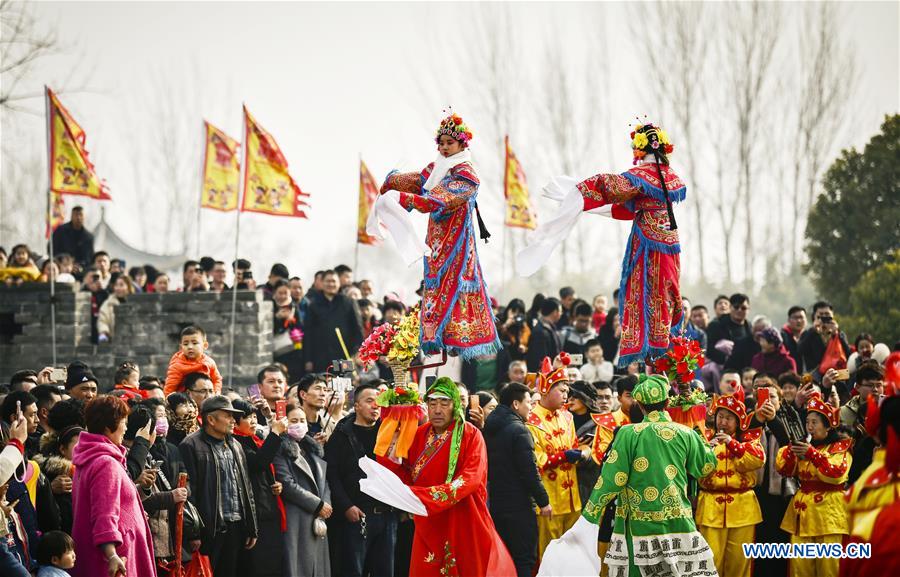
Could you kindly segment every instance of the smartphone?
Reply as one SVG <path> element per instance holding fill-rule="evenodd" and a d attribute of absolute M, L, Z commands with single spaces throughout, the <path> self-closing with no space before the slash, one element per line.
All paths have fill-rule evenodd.
<path fill-rule="evenodd" d="M 67 375 L 67 368 L 51 368 L 49 376 L 51 381 L 55 383 L 65 382 Z"/>
<path fill-rule="evenodd" d="M 768 387 L 761 387 L 756 390 L 757 404 L 757 408 L 761 407 L 769 399 L 770 395 L 770 391 Z"/>
<path fill-rule="evenodd" d="M 835 380 L 840 381 L 845 381 L 849 380 L 849 369 L 840 369 L 836 370 Z"/>
<path fill-rule="evenodd" d="M 275 404 L 276 412 L 276 419 L 281 419 L 286 417 L 286 413 L 287 401 L 282 399 L 280 400 L 276 400 Z"/>
<path fill-rule="evenodd" d="M 17 421 L 22 419 L 23 417 L 22 411 L 21 408 L 21 401 L 16 401 L 16 417 Z"/>
<path fill-rule="evenodd" d="M 472 394 L 469 398 L 469 405 L 470 409 L 476 409 L 480 408 L 480 399 L 477 394 Z"/>
<path fill-rule="evenodd" d="M 571 354 L 570 356 L 571 362 L 571 366 L 579 367 L 583 365 L 583 354 Z"/>
<path fill-rule="evenodd" d="M 249 399 L 253 400 L 255 398 L 260 397 L 260 389 L 258 384 L 253 384 L 248 387 L 248 395 Z"/>

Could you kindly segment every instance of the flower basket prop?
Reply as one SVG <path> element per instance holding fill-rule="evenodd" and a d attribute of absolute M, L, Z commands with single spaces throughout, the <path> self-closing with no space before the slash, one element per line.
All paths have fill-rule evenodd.
<path fill-rule="evenodd" d="M 393 383 L 377 397 L 376 402 L 382 407 L 381 416 L 382 421 L 377 437 L 374 451 L 376 455 L 385 456 L 388 452 L 395 433 L 399 432 L 394 454 L 399 458 L 406 458 L 418 427 L 420 419 L 424 417 L 425 412 L 422 406 L 417 384 L 408 382 L 408 370 L 419 351 L 419 314 L 418 307 L 414 307 L 401 321 L 397 327 L 387 324 L 377 328 L 366 340 L 360 349 L 360 358 L 367 366 L 376 361 L 379 357 L 386 356 L 393 375 Z"/>
<path fill-rule="evenodd" d="M 708 398 L 702 387 L 698 389 L 693 385 L 695 372 L 704 365 L 705 355 L 698 342 L 684 337 L 674 337 L 670 348 L 665 354 L 654 361 L 653 366 L 656 372 L 666 375 L 671 383 L 677 385 L 678 394 L 669 398 L 668 412 L 673 421 L 705 433 L 705 420 L 707 412 L 706 402 Z"/>

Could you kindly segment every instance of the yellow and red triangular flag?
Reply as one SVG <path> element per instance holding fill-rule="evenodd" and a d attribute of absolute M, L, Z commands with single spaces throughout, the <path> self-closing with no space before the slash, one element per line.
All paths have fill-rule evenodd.
<path fill-rule="evenodd" d="M 108 189 L 98 177 L 84 147 L 86 138 L 83 130 L 62 105 L 56 95 L 47 86 L 46 95 L 48 102 L 48 119 L 50 188 L 54 193 L 86 196 L 100 200 L 110 200 Z"/>
<path fill-rule="evenodd" d="M 246 129 L 244 141 L 245 145 L 244 154 L 245 169 L 243 201 L 241 211 L 307 218 L 304 208 L 309 206 L 305 200 L 310 196 L 301 190 L 289 173 L 288 164 L 275 139 L 257 123 L 244 106 L 245 123 Z"/>
<path fill-rule="evenodd" d="M 51 191 L 51 202 L 48 226 L 45 234 L 48 239 L 56 229 L 65 222 L 65 205 L 64 196 Z"/>
<path fill-rule="evenodd" d="M 240 182 L 240 163 L 239 152 L 240 144 L 222 131 L 208 122 L 204 121 L 205 129 L 205 149 L 202 184 L 201 207 L 228 212 L 237 208 Z"/>
<path fill-rule="evenodd" d="M 358 223 L 357 242 L 361 244 L 372 245 L 377 243 L 377 239 L 371 236 L 366 233 L 366 225 L 370 211 L 379 194 L 379 187 L 364 162 L 360 159 L 360 176 L 359 189 L 358 212 Z"/>
<path fill-rule="evenodd" d="M 505 139 L 506 159 L 504 185 L 506 204 L 506 211 L 505 222 L 506 226 L 522 228 L 533 230 L 538 226 L 536 216 L 532 208 L 524 172 L 517 158 L 511 149 L 508 136 Z"/>

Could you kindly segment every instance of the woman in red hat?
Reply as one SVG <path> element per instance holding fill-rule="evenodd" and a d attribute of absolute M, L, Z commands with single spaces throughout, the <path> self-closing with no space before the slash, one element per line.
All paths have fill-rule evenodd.
<path fill-rule="evenodd" d="M 838 409 L 823 401 L 818 393 L 813 393 L 807 404 L 806 428 L 808 433 L 807 440 L 793 443 L 779 450 L 776 462 L 778 472 L 782 475 L 799 478 L 800 488 L 789 505 L 781 525 L 782 529 L 791 534 L 791 543 L 841 543 L 843 536 L 848 533 L 848 517 L 843 491 L 852 459 L 850 452 L 852 440 L 838 438 L 836 428 L 841 424 Z M 790 559 L 790 573 L 796 576 L 837 577 L 839 569 L 839 559 L 835 557 Z"/>

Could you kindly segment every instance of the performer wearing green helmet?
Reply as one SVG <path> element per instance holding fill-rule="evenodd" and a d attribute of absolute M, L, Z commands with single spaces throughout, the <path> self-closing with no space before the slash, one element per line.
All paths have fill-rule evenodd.
<path fill-rule="evenodd" d="M 659 375 L 641 375 L 632 395 L 644 414 L 642 423 L 627 425 L 619 428 L 603 462 L 601 474 L 579 521 L 568 533 L 548 547 L 538 575 L 598 574 L 600 564 L 596 552 L 596 528 L 608 503 L 618 496 L 614 531 L 604 562 L 608 565 L 610 577 L 637 577 L 660 576 L 687 577 L 716 575 L 712 552 L 695 525 L 690 501 L 687 496 L 688 476 L 698 479 L 715 469 L 716 456 L 709 445 L 696 431 L 672 421 L 666 411 L 670 388 L 666 377 Z"/>

